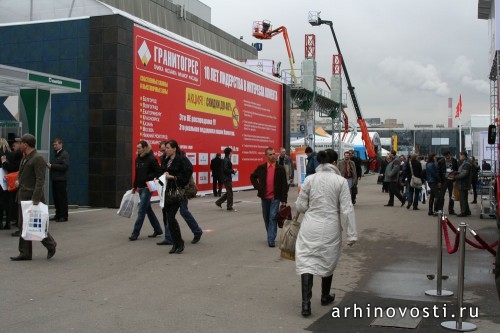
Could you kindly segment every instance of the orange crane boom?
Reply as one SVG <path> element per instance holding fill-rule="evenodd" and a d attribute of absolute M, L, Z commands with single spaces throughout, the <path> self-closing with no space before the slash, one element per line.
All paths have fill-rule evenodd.
<path fill-rule="evenodd" d="M 329 25 L 337 50 L 340 56 L 342 69 L 343 69 L 348 86 L 348 90 L 350 94 L 351 100 L 353 104 L 357 119 L 362 135 L 362 140 L 363 140 L 368 157 L 371 162 L 370 170 L 372 169 L 376 163 L 377 153 L 369 135 L 365 119 L 363 118 L 358 102 L 355 92 L 354 86 L 352 86 L 351 82 L 346 66 L 345 62 L 340 49 L 339 44 L 334 31 L 333 26 L 333 22 L 331 21 L 322 20 L 319 15 L 314 19 L 309 21 L 310 25 L 316 26 L 321 24 L 325 24 Z"/>
<path fill-rule="evenodd" d="M 294 67 L 295 62 L 293 53 L 289 39 L 286 27 L 282 26 L 278 28 L 273 30 L 270 21 L 266 20 L 261 21 L 256 21 L 253 23 L 252 34 L 254 38 L 261 39 L 270 39 L 278 34 L 282 33 L 284 38 L 287 51 L 290 63 L 292 80 L 293 80 L 293 83 L 297 83 L 297 80 Z"/>

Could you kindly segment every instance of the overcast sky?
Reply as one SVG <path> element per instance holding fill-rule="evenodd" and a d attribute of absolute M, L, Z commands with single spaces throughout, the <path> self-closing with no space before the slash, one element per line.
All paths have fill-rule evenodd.
<path fill-rule="evenodd" d="M 212 24 L 237 37 L 243 36 L 246 43 L 263 42 L 263 50 L 259 52 L 259 59 L 270 59 L 282 62 L 282 69 L 290 68 L 283 36 L 279 34 L 270 40 L 260 41 L 251 36 L 252 21 L 270 20 L 274 28 L 286 26 L 295 58 L 295 68 L 299 69 L 304 56 L 304 34 L 316 34 L 316 58 L 318 66 L 318 76 L 330 78 L 332 55 L 337 53 L 331 32 L 327 25 L 312 27 L 307 20 L 309 11 L 321 11 L 320 17 L 324 20 L 333 21 L 333 26 L 364 118 L 394 118 L 408 126 L 415 124 L 442 124 L 447 126 L 449 114 L 448 97 L 453 98 L 453 125 L 457 126 L 458 120 L 454 118 L 455 108 L 461 93 L 463 104 L 462 123 L 466 123 L 472 114 L 490 114 L 490 86 L 488 78 L 490 67 L 488 20 L 477 19 L 477 0 L 420 0 L 416 1 L 394 0 L 261 0 L 245 1 L 223 0 L 200 0 L 211 7 Z M 348 116 L 350 120 L 356 120 L 352 105 L 349 100 Z"/>

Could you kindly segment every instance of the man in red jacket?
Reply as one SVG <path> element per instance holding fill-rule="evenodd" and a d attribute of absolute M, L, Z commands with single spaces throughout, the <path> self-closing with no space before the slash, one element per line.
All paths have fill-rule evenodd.
<path fill-rule="evenodd" d="M 277 214 L 281 203 L 285 205 L 287 201 L 288 189 L 288 185 L 286 173 L 284 167 L 276 163 L 276 154 L 273 148 L 268 147 L 265 151 L 267 162 L 258 166 L 250 177 L 252 184 L 258 191 L 258 197 L 260 197 L 262 202 L 262 211 L 267 234 L 267 239 L 269 247 L 275 247 L 275 241 L 277 233 Z"/>

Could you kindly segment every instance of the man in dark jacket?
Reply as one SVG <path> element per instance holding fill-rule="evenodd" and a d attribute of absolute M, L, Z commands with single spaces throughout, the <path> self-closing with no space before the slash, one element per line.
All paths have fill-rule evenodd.
<path fill-rule="evenodd" d="M 227 211 L 237 212 L 237 210 L 233 208 L 233 200 L 232 181 L 232 177 L 237 171 L 232 168 L 232 164 L 231 159 L 232 150 L 229 146 L 223 150 L 225 155 L 223 162 L 223 180 L 226 191 L 215 203 L 218 207 L 222 207 L 222 205 L 227 199 Z"/>
<path fill-rule="evenodd" d="M 438 210 L 444 210 L 444 203 L 445 197 L 447 190 L 449 193 L 448 214 L 453 215 L 455 214 L 454 209 L 453 191 L 454 181 L 454 176 L 458 170 L 458 163 L 456 159 L 452 157 L 450 151 L 445 151 L 443 154 L 444 158 L 440 159 L 438 163 L 438 173 L 440 179 L 438 183 L 438 187 L 440 190 L 440 196 L 438 202 Z"/>
<path fill-rule="evenodd" d="M 350 160 L 354 162 L 356 170 L 357 180 L 353 185 L 351 189 L 351 195 L 352 203 L 355 204 L 356 202 L 356 197 L 358 193 L 358 186 L 357 186 L 363 175 L 361 160 L 361 159 L 354 154 L 354 150 L 352 148 L 350 151 L 349 149 L 350 156 Z"/>
<path fill-rule="evenodd" d="M 137 156 L 135 162 L 135 179 L 133 185 L 133 193 L 139 190 L 140 201 L 137 218 L 131 235 L 128 240 L 134 241 L 137 240 L 146 215 L 147 215 L 155 233 L 147 237 L 155 237 L 164 233 L 150 203 L 151 193 L 147 186 L 147 182 L 153 180 L 161 175 L 162 173 L 160 166 L 152 151 L 148 142 L 141 140 L 137 145 Z"/>
<path fill-rule="evenodd" d="M 260 197 L 262 202 L 262 209 L 267 235 L 267 239 L 269 247 L 275 247 L 275 240 L 277 233 L 277 222 L 276 218 L 280 205 L 286 205 L 288 192 L 288 185 L 286 173 L 284 167 L 276 163 L 276 155 L 273 148 L 268 147 L 265 151 L 267 162 L 258 166 L 252 174 L 251 173 L 250 179 L 254 188 L 258 190 L 258 197 Z"/>
<path fill-rule="evenodd" d="M 213 185 L 213 191 L 214 197 L 217 196 L 221 197 L 222 193 L 223 177 L 223 161 L 221 158 L 221 154 L 217 153 L 215 157 L 211 161 L 210 165 L 210 169 L 212 173 Z"/>
<path fill-rule="evenodd" d="M 26 134 L 21 137 L 21 150 L 24 156 L 21 161 L 20 168 L 16 184 L 18 188 L 16 200 L 19 204 L 23 201 L 31 200 L 37 206 L 40 202 L 44 202 L 44 189 L 46 169 L 46 162 L 43 157 L 39 154 L 35 148 L 36 144 L 36 137 L 30 134 Z M 25 240 L 19 236 L 19 256 L 9 258 L 13 261 L 17 261 L 32 260 L 32 241 Z M 40 242 L 47 248 L 47 260 L 55 256 L 57 243 L 51 235 L 47 232 L 47 237 Z M 22 235 L 23 215 L 19 206 L 19 226 Z"/>
<path fill-rule="evenodd" d="M 50 176 L 52 183 L 52 190 L 55 209 L 55 216 L 49 220 L 60 222 L 64 222 L 68 221 L 68 210 L 67 187 L 67 172 L 69 168 L 69 153 L 63 149 L 63 140 L 57 137 L 53 142 L 54 154 L 51 160 L 47 165 L 50 171 Z"/>
<path fill-rule="evenodd" d="M 391 161 L 387 165 L 384 176 L 384 182 L 389 182 L 389 202 L 383 206 L 390 207 L 394 206 L 394 195 L 401 201 L 401 208 L 406 202 L 406 198 L 402 196 L 399 187 L 399 179 L 401 164 L 400 160 L 397 156 L 396 150 L 391 150 L 390 154 L 388 155 Z"/>
<path fill-rule="evenodd" d="M 422 176 L 422 165 L 418 159 L 418 155 L 414 153 L 409 156 L 405 172 L 404 178 L 408 179 L 408 203 L 406 208 L 409 209 L 413 204 L 413 210 L 419 210 L 418 205 L 420 194 L 422 190 L 422 185 L 413 187 L 412 188 L 411 183 L 412 176 L 414 176 L 421 179 L 422 184 L 424 180 Z"/>
<path fill-rule="evenodd" d="M 306 147 L 305 152 L 307 156 L 306 161 L 306 177 L 309 175 L 314 174 L 316 168 L 319 164 L 318 160 L 317 162 L 316 154 L 310 146 Z"/>

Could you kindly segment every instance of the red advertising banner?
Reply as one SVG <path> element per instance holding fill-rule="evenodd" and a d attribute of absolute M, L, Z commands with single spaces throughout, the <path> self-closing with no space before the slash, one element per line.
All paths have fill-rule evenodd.
<path fill-rule="evenodd" d="M 212 192 L 212 179 L 210 171 L 210 162 L 218 152 L 224 157 L 223 149 L 230 146 L 233 150 L 232 161 L 234 169 L 238 171 L 233 177 L 233 189 L 251 188 L 249 176 L 259 163 L 264 163 L 264 149 L 269 146 L 278 150 L 282 144 L 282 87 L 280 83 L 242 67 L 237 64 L 153 31 L 136 25 L 134 29 L 133 112 L 133 148 L 139 140 L 148 140 L 157 156 L 161 140 L 175 139 L 194 165 L 194 176 L 200 192 Z"/>

